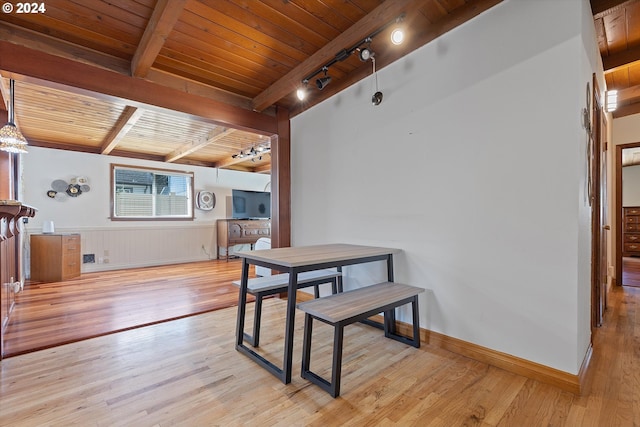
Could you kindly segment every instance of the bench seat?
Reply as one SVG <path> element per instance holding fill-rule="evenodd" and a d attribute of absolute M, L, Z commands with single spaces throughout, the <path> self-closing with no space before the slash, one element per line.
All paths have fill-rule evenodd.
<path fill-rule="evenodd" d="M 277 294 L 287 292 L 289 281 L 289 273 L 247 279 L 247 292 L 256 297 L 254 316 L 253 336 L 244 333 L 245 340 L 255 347 L 259 346 L 260 321 L 261 317 L 262 301 L 263 297 Z M 313 286 L 315 298 L 319 298 L 319 285 L 324 284 L 331 284 L 332 295 L 342 291 L 341 273 L 334 269 L 323 269 L 299 273 L 297 280 L 297 289 Z M 241 283 L 239 279 L 231 283 L 239 287 Z"/>
<path fill-rule="evenodd" d="M 384 329 L 386 337 L 420 348 L 418 296 L 425 289 L 392 282 L 381 283 L 301 303 L 296 306 L 305 313 L 302 364 L 301 376 L 318 385 L 334 397 L 338 396 L 340 392 L 340 384 L 343 343 L 343 331 L 345 326 L 365 319 L 381 312 L 385 313 Z M 334 342 L 331 381 L 326 380 L 310 370 L 311 339 L 313 319 L 317 319 L 334 327 Z M 391 319 L 396 318 L 393 314 L 395 308 L 409 303 L 412 305 L 413 325 L 413 338 L 408 338 L 396 333 Z"/>

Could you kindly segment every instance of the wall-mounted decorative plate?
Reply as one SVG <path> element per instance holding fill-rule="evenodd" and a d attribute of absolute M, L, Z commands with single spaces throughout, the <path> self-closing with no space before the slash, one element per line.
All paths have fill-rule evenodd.
<path fill-rule="evenodd" d="M 69 184 L 66 181 L 58 179 L 59 180 L 54 180 L 51 184 L 51 188 L 57 192 L 65 192 L 67 189 Z"/>
<path fill-rule="evenodd" d="M 216 201 L 215 196 L 212 192 L 208 191 L 201 191 L 197 193 L 196 204 L 196 208 L 203 210 L 208 211 L 213 209 Z"/>

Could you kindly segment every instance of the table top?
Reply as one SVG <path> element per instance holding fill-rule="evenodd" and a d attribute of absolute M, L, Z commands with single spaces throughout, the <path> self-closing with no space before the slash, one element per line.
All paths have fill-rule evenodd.
<path fill-rule="evenodd" d="M 269 249 L 237 252 L 237 256 L 251 260 L 262 261 L 290 268 L 316 264 L 336 262 L 355 259 L 394 254 L 402 251 L 400 249 L 346 244 L 339 243 L 337 244 L 329 244 Z"/>

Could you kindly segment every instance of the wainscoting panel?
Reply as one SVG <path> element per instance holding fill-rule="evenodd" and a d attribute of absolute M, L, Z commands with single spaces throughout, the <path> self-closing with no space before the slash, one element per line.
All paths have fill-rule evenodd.
<path fill-rule="evenodd" d="M 119 269 L 161 265 L 208 260 L 216 258 L 216 231 L 215 222 L 173 226 L 146 226 L 137 228 L 129 227 L 87 227 L 65 228 L 56 227 L 56 233 L 81 233 L 81 254 L 93 256 L 93 262 L 82 262 L 82 273 Z M 41 230 L 32 230 L 34 234 Z"/>

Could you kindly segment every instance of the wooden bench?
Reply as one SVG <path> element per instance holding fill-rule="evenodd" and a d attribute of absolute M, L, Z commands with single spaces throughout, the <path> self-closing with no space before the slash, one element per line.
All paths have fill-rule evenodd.
<path fill-rule="evenodd" d="M 262 298 L 268 296 L 288 291 L 289 273 L 274 275 L 248 279 L 247 292 L 256 298 L 255 304 L 254 317 L 253 336 L 244 332 L 244 339 L 255 347 L 259 346 L 260 324 L 262 305 Z M 332 269 L 324 269 L 298 273 L 297 284 L 297 289 L 314 286 L 314 294 L 315 298 L 319 298 L 319 285 L 326 284 L 331 284 L 332 295 L 342 291 L 342 283 L 339 279 L 342 273 Z M 240 287 L 240 279 L 231 283 Z"/>
<path fill-rule="evenodd" d="M 386 337 L 420 348 L 418 296 L 425 289 L 391 282 L 385 282 L 301 303 L 296 306 L 305 313 L 302 364 L 301 376 L 316 384 L 336 398 L 339 394 L 343 345 L 343 331 L 345 326 L 365 319 L 381 312 L 385 313 L 384 329 Z M 312 327 L 313 318 L 334 326 L 334 337 L 331 381 L 326 380 L 310 370 L 310 362 Z M 408 303 L 412 304 L 413 326 L 413 338 L 398 335 L 392 322 L 394 309 Z"/>

